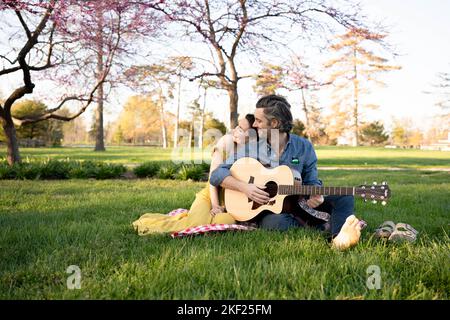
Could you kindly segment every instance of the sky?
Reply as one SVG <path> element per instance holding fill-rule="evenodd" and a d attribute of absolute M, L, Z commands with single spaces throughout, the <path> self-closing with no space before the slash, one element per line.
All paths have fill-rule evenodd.
<path fill-rule="evenodd" d="M 398 56 L 391 63 L 401 66 L 401 70 L 389 72 L 378 77 L 386 84 L 386 88 L 375 88 L 365 99 L 380 106 L 375 112 L 368 111 L 368 118 L 374 120 L 382 120 L 388 129 L 392 124 L 393 119 L 410 119 L 415 126 L 423 128 L 432 124 L 433 117 L 438 110 L 434 105 L 436 98 L 424 92 L 432 89 L 432 84 L 436 82 L 436 76 L 438 72 L 450 72 L 450 0 L 362 0 L 361 3 L 368 17 L 381 21 L 388 26 L 389 34 L 387 40 L 394 46 Z M 245 79 L 240 82 L 239 103 L 240 113 L 253 112 L 257 96 L 252 90 L 253 82 Z M 226 93 L 212 92 L 207 101 L 207 108 L 219 118 L 228 120 L 228 99 Z M 299 91 L 291 94 L 286 93 L 288 99 L 292 101 L 294 118 L 305 119 L 298 104 L 299 98 Z M 186 98 L 184 105 L 188 103 L 187 89 L 184 94 Z M 225 107 L 216 107 L 220 104 Z"/>
<path fill-rule="evenodd" d="M 376 17 L 385 17 L 386 21 L 391 27 L 389 40 L 393 42 L 401 55 L 396 59 L 396 63 L 403 68 L 398 71 L 394 71 L 382 78 L 388 86 L 373 95 L 381 106 L 379 112 L 385 117 L 411 117 L 417 125 L 429 121 L 430 117 L 437 111 L 434 105 L 435 99 L 432 95 L 423 92 L 432 89 L 431 84 L 436 82 L 436 73 L 441 72 L 450 72 L 450 0 L 443 0 L 362 0 L 369 12 Z"/>
<path fill-rule="evenodd" d="M 386 88 L 374 88 L 370 95 L 366 97 L 367 101 L 380 105 L 379 109 L 367 115 L 372 120 L 381 120 L 389 127 L 394 119 L 408 118 L 412 120 L 414 125 L 420 127 L 429 126 L 433 117 L 437 111 L 434 105 L 435 97 L 424 92 L 431 89 L 431 85 L 436 82 L 436 73 L 441 72 L 450 72 L 450 0 L 362 0 L 361 3 L 368 17 L 383 21 L 389 28 L 390 34 L 387 40 L 394 45 L 399 56 L 391 62 L 402 67 L 401 71 L 393 71 L 381 76 L 380 80 L 386 83 Z M 217 118 L 228 121 L 228 99 L 225 92 L 211 91 L 207 101 L 207 110 L 212 111 Z M 257 98 L 252 89 L 253 82 L 245 79 L 240 83 L 239 98 L 239 113 L 252 112 Z M 117 116 L 118 112 L 132 91 L 122 89 L 111 95 L 109 105 L 106 106 L 106 122 L 114 120 Z M 198 93 L 192 87 L 184 88 L 182 99 L 182 111 L 186 112 L 186 106 Z M 294 118 L 304 119 L 298 102 L 299 98 L 298 93 L 287 94 L 288 100 L 292 100 Z M 4 94 L 11 91 L 15 81 L 14 77 L 8 77 L 7 81 L 1 80 L 0 89 Z M 91 118 L 92 108 L 84 117 L 88 122 Z M 174 110 L 174 105 L 168 105 L 169 112 Z"/>

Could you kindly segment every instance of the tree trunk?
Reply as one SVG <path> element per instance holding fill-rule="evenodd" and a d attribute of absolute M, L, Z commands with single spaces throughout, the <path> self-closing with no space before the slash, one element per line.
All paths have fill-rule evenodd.
<path fill-rule="evenodd" d="M 104 92 L 103 87 L 103 82 L 98 86 L 97 99 L 97 107 L 95 116 L 96 126 L 96 130 L 95 135 L 96 139 L 94 151 L 105 151 L 104 140 L 103 115 Z M 97 14 L 97 26 L 98 24 L 97 33 L 98 40 L 97 45 L 97 76 L 99 80 L 103 75 L 104 70 L 103 53 L 103 33 L 102 35 L 103 28 L 103 18 L 102 11 L 98 9 Z"/>
<path fill-rule="evenodd" d="M 7 120 L 3 119 L 1 119 L 3 129 L 5 134 L 7 147 L 7 161 L 9 165 L 12 165 L 16 163 L 20 163 L 21 159 L 19 151 L 18 138 L 17 140 L 16 130 L 12 121 L 12 119 Z"/>
<path fill-rule="evenodd" d="M 302 102 L 303 106 L 303 110 L 305 114 L 305 124 L 308 131 L 309 125 L 309 114 L 308 110 L 304 93 L 304 88 L 301 88 Z"/>
<path fill-rule="evenodd" d="M 189 129 L 189 135 L 188 144 L 187 144 L 189 151 L 192 146 L 193 130 L 194 130 L 193 125 L 193 120 L 190 124 Z"/>
<path fill-rule="evenodd" d="M 201 111 L 201 114 L 199 134 L 198 146 L 199 148 L 203 148 L 203 140 L 204 122 L 204 117 L 206 106 L 207 89 L 205 86 L 204 90 L 203 107 Z"/>
<path fill-rule="evenodd" d="M 230 129 L 231 129 L 235 128 L 238 124 L 238 96 L 237 85 L 235 85 L 228 89 L 229 100 L 230 116 Z"/>
<path fill-rule="evenodd" d="M 358 137 L 359 133 L 358 112 L 358 102 L 359 104 L 358 98 L 359 92 L 358 83 L 358 79 L 356 53 L 356 49 L 353 50 L 354 58 L 354 66 L 353 64 L 354 70 L 354 77 L 353 81 L 354 91 L 354 108 L 353 112 L 354 122 L 354 146 L 358 146 L 359 144 Z"/>
<path fill-rule="evenodd" d="M 96 138 L 95 151 L 105 151 L 104 140 L 103 116 L 103 115 L 103 83 L 99 85 L 98 90 L 97 96 L 98 98 L 97 107 L 95 116 L 96 126 L 96 130 L 95 134 Z"/>
<path fill-rule="evenodd" d="M 162 146 L 164 149 L 167 148 L 167 137 L 165 125 L 163 123 L 162 128 L 162 136 L 163 146 Z M 161 114 L 161 122 L 164 122 L 164 117 L 162 113 Z"/>
<path fill-rule="evenodd" d="M 179 76 L 178 88 L 177 105 L 176 119 L 174 137 L 174 148 L 177 148 L 178 144 L 179 128 L 179 122 L 180 104 L 181 86 L 181 76 Z"/>
<path fill-rule="evenodd" d="M 161 95 L 159 100 L 160 108 L 160 112 L 161 130 L 163 147 L 164 149 L 167 148 L 167 132 L 166 128 L 164 111 L 163 102 L 162 96 Z"/>

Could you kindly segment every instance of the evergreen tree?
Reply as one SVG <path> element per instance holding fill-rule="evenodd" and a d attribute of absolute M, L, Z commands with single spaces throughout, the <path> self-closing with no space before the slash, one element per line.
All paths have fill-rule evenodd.
<path fill-rule="evenodd" d="M 389 136 L 384 132 L 384 126 L 380 121 L 376 121 L 363 125 L 360 134 L 359 141 L 364 145 L 369 145 L 371 146 L 384 144 L 388 140 Z"/>
<path fill-rule="evenodd" d="M 345 126 L 349 125 L 353 128 L 354 146 L 358 145 L 361 117 L 363 108 L 378 108 L 378 106 L 373 104 L 363 104 L 360 97 L 369 92 L 369 84 L 373 83 L 384 86 L 384 83 L 376 79 L 378 74 L 393 70 L 398 70 L 400 67 L 387 64 L 388 60 L 375 54 L 370 50 L 365 48 L 367 44 L 382 43 L 387 35 L 377 33 L 373 33 L 363 29 L 354 28 L 339 37 L 339 41 L 331 46 L 331 50 L 336 53 L 337 57 L 326 63 L 325 67 L 332 70 L 332 74 L 330 80 L 335 86 L 335 102 L 333 107 L 342 114 L 345 114 L 345 121 L 339 121 Z M 347 106 L 352 106 L 349 111 Z"/>

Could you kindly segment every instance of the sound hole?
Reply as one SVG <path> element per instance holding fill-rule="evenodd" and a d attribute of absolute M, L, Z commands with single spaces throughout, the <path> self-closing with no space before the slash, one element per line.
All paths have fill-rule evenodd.
<path fill-rule="evenodd" d="M 269 193 L 269 197 L 272 198 L 276 196 L 278 191 L 278 186 L 275 182 L 271 181 L 270 181 L 264 185 L 267 187 L 264 189 L 263 190 L 268 193 Z M 253 202 L 252 206 L 252 210 L 254 210 L 260 207 L 262 205 L 255 202 Z M 270 202 L 266 204 L 268 205 L 272 205 L 276 202 L 274 201 L 268 201 Z M 248 199 L 250 203 L 250 201 L 252 200 Z"/>
<path fill-rule="evenodd" d="M 266 189 L 263 190 L 268 193 L 269 193 L 270 198 L 275 197 L 277 195 L 278 189 L 278 184 L 277 186 L 276 182 L 270 181 L 265 184 L 266 188 Z"/>

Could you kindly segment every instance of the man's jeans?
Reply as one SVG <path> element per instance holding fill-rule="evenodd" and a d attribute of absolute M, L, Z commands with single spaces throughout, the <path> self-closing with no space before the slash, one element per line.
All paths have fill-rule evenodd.
<path fill-rule="evenodd" d="M 331 223 L 331 232 L 332 236 L 338 235 L 347 217 L 353 214 L 354 208 L 354 196 L 325 196 L 322 204 L 314 209 L 330 213 L 331 217 L 330 221 Z M 269 213 L 264 215 L 259 219 L 258 224 L 261 228 L 266 229 L 284 231 L 293 227 L 303 227 L 294 217 L 291 213 L 285 213 L 275 214 Z"/>

